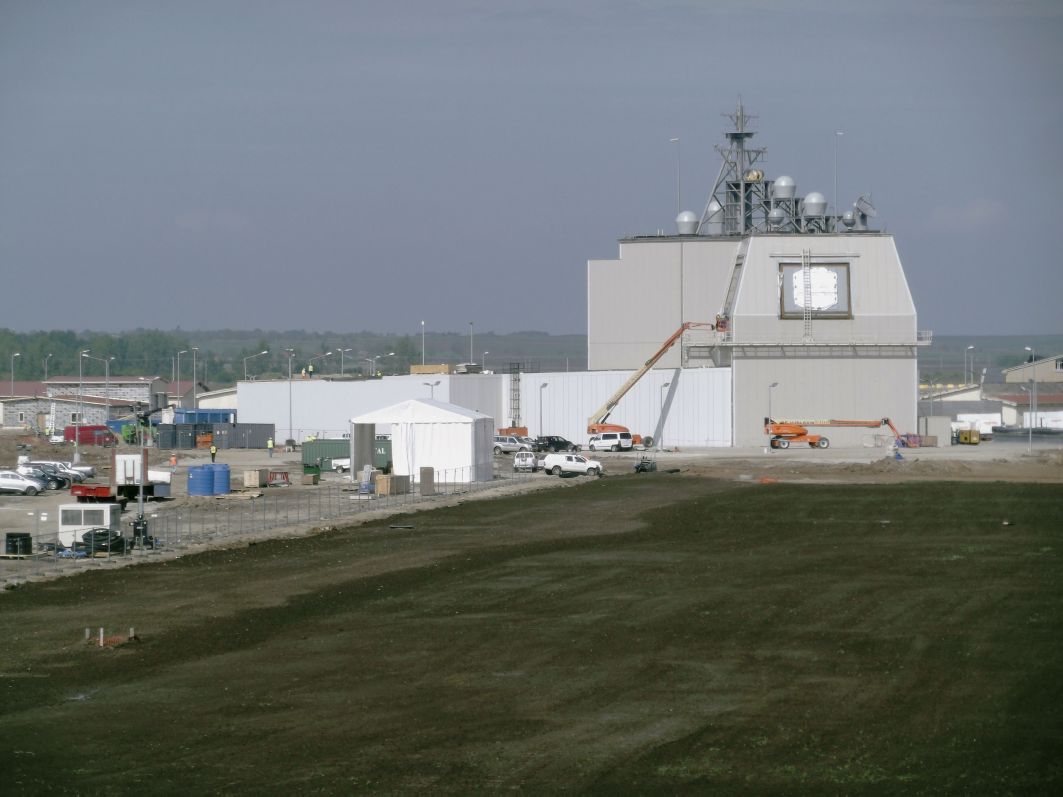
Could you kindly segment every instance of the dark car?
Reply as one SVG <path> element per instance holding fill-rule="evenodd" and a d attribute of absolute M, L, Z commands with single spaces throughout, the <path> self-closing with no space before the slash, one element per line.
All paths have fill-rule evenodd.
<path fill-rule="evenodd" d="M 71 486 L 74 481 L 74 476 L 64 472 L 55 466 L 49 463 L 28 463 L 33 467 L 38 469 L 44 472 L 50 480 L 54 480 L 59 482 L 61 488 L 65 488 Z"/>
<path fill-rule="evenodd" d="M 43 483 L 46 489 L 51 490 L 58 490 L 69 485 L 69 481 L 55 473 L 54 471 L 49 473 L 45 469 L 38 466 L 22 465 L 18 467 L 18 473 Z"/>
<path fill-rule="evenodd" d="M 578 452 L 580 447 L 565 438 L 558 436 L 541 436 L 535 439 L 536 446 L 535 450 L 545 452 Z"/>

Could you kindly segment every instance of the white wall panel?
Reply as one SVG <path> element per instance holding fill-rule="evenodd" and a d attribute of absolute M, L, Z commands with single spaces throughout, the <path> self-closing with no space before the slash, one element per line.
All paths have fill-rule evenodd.
<path fill-rule="evenodd" d="M 657 437 L 663 433 L 666 446 L 729 446 L 731 442 L 730 370 L 722 368 L 708 369 L 658 369 L 650 372 L 619 402 L 608 421 L 626 426 L 635 433 Z M 600 406 L 628 379 L 632 371 L 590 371 L 592 372 L 521 374 L 522 417 L 531 435 L 548 434 L 560 435 L 582 445 L 587 441 L 587 418 Z M 508 375 L 503 389 L 508 396 Z M 662 391 L 664 383 L 671 384 Z M 542 400 L 540 421 L 540 395 Z"/>

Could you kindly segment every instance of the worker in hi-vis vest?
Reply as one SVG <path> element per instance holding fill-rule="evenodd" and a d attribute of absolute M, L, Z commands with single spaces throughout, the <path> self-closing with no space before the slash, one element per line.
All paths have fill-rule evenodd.
<path fill-rule="evenodd" d="M 266 445 L 268 452 L 269 457 L 272 458 L 273 454 L 274 445 L 274 441 L 272 437 L 269 437 L 267 441 Z"/>
<path fill-rule="evenodd" d="M 211 462 L 214 463 L 216 456 L 218 450 L 216 445 L 212 444 L 209 449 L 211 458 Z"/>

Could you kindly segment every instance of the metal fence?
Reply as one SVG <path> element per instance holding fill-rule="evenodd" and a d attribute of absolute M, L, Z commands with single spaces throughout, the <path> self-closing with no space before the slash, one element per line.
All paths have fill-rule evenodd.
<path fill-rule="evenodd" d="M 91 536 L 69 548 L 60 544 L 58 531 L 45 530 L 39 516 L 29 524 L 37 523 L 34 531 L 7 535 L 0 578 L 4 586 L 29 580 L 39 580 L 93 569 L 114 567 L 149 558 L 170 558 L 189 552 L 224 546 L 229 542 L 272 539 L 271 530 L 306 525 L 342 523 L 373 511 L 399 511 L 404 507 L 436 499 L 485 492 L 532 479 L 556 478 L 541 473 L 499 472 L 489 481 L 470 481 L 470 469 L 436 470 L 432 487 L 390 479 L 385 492 L 360 484 L 356 473 L 354 480 L 328 476 L 328 480 L 312 486 L 270 487 L 244 490 L 213 497 L 198 497 L 167 503 L 145 504 L 146 534 L 136 533 L 131 523 L 136 511 L 127 512 L 118 536 L 99 534 L 95 540 Z"/>

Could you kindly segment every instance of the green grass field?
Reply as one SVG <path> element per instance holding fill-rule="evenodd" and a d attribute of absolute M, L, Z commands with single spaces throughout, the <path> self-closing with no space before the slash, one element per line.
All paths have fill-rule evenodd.
<path fill-rule="evenodd" d="M 5 793 L 302 793 L 472 791 L 915 793 L 1058 793 L 1063 774 L 1063 488 L 1051 485 L 937 483 L 870 486 L 744 485 L 657 474 L 610 478 L 522 497 L 469 503 L 403 517 L 414 529 L 388 529 L 389 522 L 26 587 L 0 597 L 3 662 L 0 674 L 0 745 Z M 114 632 L 134 624 L 143 641 L 114 650 L 92 649 L 81 642 L 85 625 Z"/>

